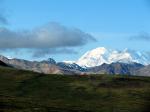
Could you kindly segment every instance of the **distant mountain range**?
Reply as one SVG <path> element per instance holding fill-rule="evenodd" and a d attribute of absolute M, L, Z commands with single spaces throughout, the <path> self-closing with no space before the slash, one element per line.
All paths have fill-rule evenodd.
<path fill-rule="evenodd" d="M 99 47 L 99 48 L 94 49 L 90 51 L 88 51 L 75 62 L 76 63 L 81 66 L 84 67 L 93 67 L 98 66 L 104 64 L 104 63 L 109 64 L 117 62 L 124 63 L 134 63 L 132 62 L 139 63 L 145 65 L 149 65 L 150 63 L 150 52 L 142 52 L 130 50 L 126 49 L 122 51 L 117 50 L 107 49 L 103 47 Z"/>
<path fill-rule="evenodd" d="M 117 63 L 105 64 L 105 63 L 99 66 L 89 68 L 88 71 L 89 72 L 97 74 L 115 74 L 130 75 L 136 75 L 137 72 L 136 71 L 145 67 L 144 65 L 137 63 L 133 63 L 127 64 L 129 63 L 125 63 L 115 62 Z"/>
<path fill-rule="evenodd" d="M 100 47 L 86 53 L 77 61 L 73 62 L 72 61 L 62 62 L 56 62 L 54 59 L 50 58 L 46 60 L 40 61 L 31 61 L 20 59 L 9 59 L 1 55 L 0 56 L 0 66 L 14 67 L 15 68 L 19 69 L 28 70 L 41 73 L 50 74 L 57 74 L 76 75 L 95 74 L 116 74 L 129 75 L 146 76 L 150 76 L 150 64 L 149 66 L 150 61 L 150 57 L 148 53 L 142 52 L 144 53 L 133 51 L 127 50 L 127 49 L 123 51 L 109 50 L 106 49 L 102 47 Z"/>
<path fill-rule="evenodd" d="M 75 74 L 80 74 L 80 73 L 85 71 L 85 69 L 74 63 L 75 64 L 70 64 L 62 62 L 56 63 L 56 61 L 50 58 L 48 60 L 38 61 L 31 61 L 20 59 L 9 59 L 1 55 L 0 56 L 0 60 L 4 63 L 15 68 L 19 69 L 28 70 L 41 73 L 50 74 L 68 74 L 68 75 L 72 74 L 70 75 Z"/>

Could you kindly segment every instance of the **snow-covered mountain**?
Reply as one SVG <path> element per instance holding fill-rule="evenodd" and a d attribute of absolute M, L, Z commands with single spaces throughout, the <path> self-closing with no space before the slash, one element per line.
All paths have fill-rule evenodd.
<path fill-rule="evenodd" d="M 97 48 L 87 52 L 80 58 L 76 61 L 76 65 L 77 64 L 83 67 L 92 67 L 102 65 L 104 63 L 108 64 L 117 62 L 126 63 L 130 63 L 134 62 L 139 63 L 145 65 L 146 65 L 150 64 L 150 53 L 146 52 L 142 52 L 130 50 L 126 49 L 122 51 L 117 50 L 107 49 L 103 47 L 99 47 Z"/>

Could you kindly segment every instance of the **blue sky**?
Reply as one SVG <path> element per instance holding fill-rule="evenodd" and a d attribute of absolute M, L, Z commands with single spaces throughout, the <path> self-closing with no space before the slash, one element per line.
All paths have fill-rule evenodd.
<path fill-rule="evenodd" d="M 146 51 L 150 51 L 150 30 L 150 4 L 148 0 L 2 0 L 0 3 L 0 15 L 7 20 L 7 24 L 1 23 L 1 27 L 6 28 L 10 31 L 7 33 L 14 32 L 16 33 L 24 31 L 31 32 L 37 29 L 42 27 L 46 25 L 51 22 L 56 22 L 58 28 L 61 25 L 66 28 L 76 28 L 80 30 L 84 33 L 85 38 L 81 38 L 87 42 L 78 44 L 74 45 L 72 44 L 68 46 L 64 44 L 60 46 L 53 46 L 53 47 L 49 46 L 45 48 L 51 47 L 51 51 L 46 51 L 46 55 L 41 56 L 43 48 L 39 50 L 35 53 L 41 53 L 39 57 L 31 55 L 34 51 L 34 49 L 27 46 L 17 46 L 15 49 L 13 45 L 8 48 L 7 45 L 1 47 L 0 53 L 3 55 L 13 57 L 33 60 L 44 59 L 51 57 L 58 61 L 67 60 L 75 60 L 77 59 L 88 50 L 98 47 L 102 46 L 108 48 L 121 50 L 126 48 L 134 50 Z M 71 44 L 75 41 L 77 41 L 72 38 L 78 38 L 78 33 L 77 35 L 67 39 L 72 40 Z M 85 40 L 87 38 L 86 33 L 93 37 L 89 39 Z M 2 39 L 0 40 L 5 42 L 9 39 L 7 36 L 6 40 Z M 73 31 L 71 30 L 67 30 L 68 32 Z M 31 36 L 27 38 L 32 38 Z M 92 38 L 96 40 L 93 41 Z"/>

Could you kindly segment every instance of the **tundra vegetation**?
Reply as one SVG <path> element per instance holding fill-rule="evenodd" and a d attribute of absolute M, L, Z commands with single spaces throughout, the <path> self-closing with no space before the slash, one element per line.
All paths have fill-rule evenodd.
<path fill-rule="evenodd" d="M 150 78 L 148 77 L 127 76 L 123 75 L 98 75 L 100 74 L 94 75 L 85 75 L 81 76 L 77 75 L 68 76 L 62 75 L 54 75 L 48 74 L 48 75 L 26 71 L 5 67 L 0 67 L 0 112 L 149 112 L 150 108 Z"/>

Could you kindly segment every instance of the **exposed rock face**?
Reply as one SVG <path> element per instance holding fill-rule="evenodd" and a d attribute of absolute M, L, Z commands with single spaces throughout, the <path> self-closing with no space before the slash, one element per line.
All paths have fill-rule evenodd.
<path fill-rule="evenodd" d="M 143 65 L 136 63 L 128 64 L 122 63 L 116 62 L 118 63 L 107 64 L 103 64 L 100 66 L 89 68 L 88 71 L 92 73 L 105 74 L 123 74 L 130 75 L 134 75 L 136 70 L 137 70 L 144 67 Z"/>
<path fill-rule="evenodd" d="M 49 64 L 54 64 L 55 66 L 56 62 L 54 59 L 50 58 L 49 58 L 46 60 L 41 61 L 41 62 Z"/>
<path fill-rule="evenodd" d="M 134 75 L 143 76 L 150 76 L 150 65 L 147 66 L 137 70 Z"/>
<path fill-rule="evenodd" d="M 55 65 L 57 63 L 52 59 L 50 59 L 46 61 L 36 62 L 38 61 L 30 61 L 19 59 L 9 59 L 3 56 L 0 56 L 0 60 L 1 60 L 6 63 L 14 67 L 15 68 L 19 69 L 28 70 L 34 71 L 36 72 L 49 74 L 50 73 L 55 73 L 53 74 L 61 73 L 61 71 L 59 67 Z"/>
<path fill-rule="evenodd" d="M 6 63 L 9 63 L 9 59 L 1 55 L 0 56 L 0 60 Z"/>
<path fill-rule="evenodd" d="M 58 66 L 65 69 L 70 70 L 74 70 L 82 72 L 86 72 L 87 69 L 83 68 L 78 65 L 74 63 L 71 64 L 63 62 L 61 62 L 57 63 Z"/>

